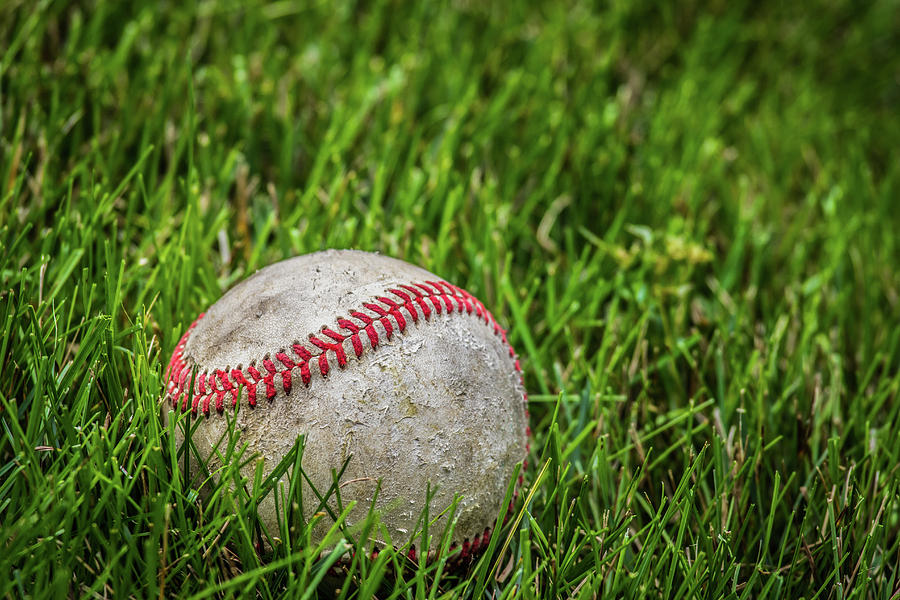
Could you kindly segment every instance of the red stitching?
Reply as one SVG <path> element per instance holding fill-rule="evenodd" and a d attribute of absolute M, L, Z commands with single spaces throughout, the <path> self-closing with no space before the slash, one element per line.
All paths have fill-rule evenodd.
<path fill-rule="evenodd" d="M 183 393 L 185 397 L 184 400 L 183 409 L 186 408 L 187 403 L 189 394 L 186 393 L 185 385 L 188 381 L 188 379 L 191 373 L 191 369 L 186 364 L 182 366 L 180 375 L 178 381 L 178 388 L 176 396 L 176 404 L 177 402 L 177 398 Z"/>
<path fill-rule="evenodd" d="M 358 333 L 362 329 L 351 321 L 347 319 L 339 318 L 337 321 L 339 327 L 341 328 L 350 330 L 354 334 Z"/>
<path fill-rule="evenodd" d="M 327 375 L 329 369 L 329 365 L 327 355 L 328 350 L 334 352 L 339 367 L 344 368 L 347 363 L 346 355 L 342 345 L 344 337 L 334 333 L 339 341 L 331 342 L 325 341 L 313 335 L 309 337 L 311 343 L 322 351 L 318 359 L 322 376 Z"/>
<path fill-rule="evenodd" d="M 387 290 L 402 299 L 403 301 L 402 305 L 398 305 L 398 315 L 399 313 L 399 308 L 405 308 L 413 321 L 413 323 L 418 323 L 419 314 L 416 309 L 416 305 L 412 297 L 406 292 L 393 288 Z"/>
<path fill-rule="evenodd" d="M 276 394 L 274 379 L 275 376 L 278 372 L 273 362 L 269 358 L 264 358 L 263 365 L 267 372 L 267 373 L 263 378 L 266 390 L 266 398 L 270 400 L 274 398 Z"/>
<path fill-rule="evenodd" d="M 261 361 L 265 371 L 265 376 L 252 364 L 245 369 L 239 368 L 199 373 L 195 381 L 193 394 L 186 388 L 193 368 L 184 355 L 184 348 L 191 333 L 205 314 L 200 315 L 187 330 L 177 344 L 166 370 L 166 391 L 175 409 L 182 399 L 181 410 L 202 408 L 203 414 L 208 415 L 210 401 L 215 395 L 217 412 L 223 412 L 225 396 L 231 394 L 233 408 L 237 406 L 243 389 L 252 408 L 256 406 L 258 384 L 264 383 L 266 398 L 272 400 L 276 394 L 275 376 L 280 375 L 282 389 L 288 394 L 292 390 L 292 369 L 298 369 L 301 380 L 307 387 L 313 379 L 309 364 L 314 359 L 322 376 L 327 376 L 331 368 L 328 352 L 332 352 L 339 368 L 345 367 L 348 361 L 344 343 L 349 338 L 355 356 L 359 358 L 366 352 L 361 333 L 365 333 L 372 351 L 382 342 L 376 323 L 383 327 L 385 339 L 390 340 L 395 329 L 404 332 L 409 322 L 400 310 L 405 309 L 413 323 L 418 323 L 420 313 L 428 321 L 433 311 L 438 314 L 458 312 L 476 316 L 492 329 L 508 347 L 510 357 L 514 359 L 514 368 L 521 378 L 522 370 L 505 332 L 481 302 L 470 293 L 445 281 L 428 281 L 401 285 L 385 290 L 401 301 L 378 295 L 373 302 L 362 303 L 364 308 L 374 313 L 375 317 L 360 311 L 351 311 L 350 316 L 362 325 L 345 318 L 336 319 L 337 329 L 350 332 L 346 334 L 325 326 L 318 335 L 309 335 L 312 350 L 300 343 L 292 344 L 291 349 L 296 357 L 296 362 L 283 351 L 273 354 L 283 369 L 267 356 Z M 476 552 L 479 546 L 477 538 L 469 546 L 469 552 Z M 530 451 L 530 428 L 525 452 Z M 527 410 L 527 394 L 523 394 L 523 401 Z"/>
<path fill-rule="evenodd" d="M 361 357 L 364 349 L 362 342 L 358 334 L 362 328 L 347 319 L 340 318 L 337 322 L 339 327 L 351 331 L 350 340 L 357 358 Z M 325 331 L 331 331 L 326 329 Z"/>
<path fill-rule="evenodd" d="M 224 370 L 217 370 L 217 376 L 224 390 L 224 395 L 230 394 L 232 398 L 232 408 L 237 407 L 238 397 L 238 392 L 237 387 L 232 384 L 229 380 L 230 373 Z"/>
<path fill-rule="evenodd" d="M 284 352 L 280 352 L 275 355 L 277 360 L 283 364 L 288 370 L 294 368 L 295 364 Z"/>
<path fill-rule="evenodd" d="M 428 320 L 431 314 L 431 310 L 427 303 L 423 294 L 420 290 L 415 287 L 410 285 L 402 284 L 400 287 L 414 294 L 416 303 L 421 308 L 426 320 Z"/>
<path fill-rule="evenodd" d="M 368 309 L 373 311 L 381 317 L 385 317 L 389 314 L 386 310 L 376 304 L 372 303 L 363 303 L 363 306 Z"/>
<path fill-rule="evenodd" d="M 379 297 L 378 300 L 389 307 L 387 314 L 393 316 L 401 333 L 405 330 L 406 322 L 401 312 L 399 311 L 400 305 L 388 298 L 384 297 Z"/>
<path fill-rule="evenodd" d="M 228 392 L 232 390 L 232 386 L 227 377 L 228 374 L 222 370 L 217 370 L 216 375 L 221 387 L 216 389 L 216 393 L 217 397 L 216 406 L 217 411 L 221 412 L 224 408 L 224 399 Z M 233 407 L 236 406 L 237 399 L 235 397 Z"/>
<path fill-rule="evenodd" d="M 329 337 L 337 342 L 342 342 L 346 338 L 341 335 L 326 327 L 322 331 L 323 334 Z"/>
<path fill-rule="evenodd" d="M 237 369 L 233 369 L 231 373 L 232 378 L 247 392 L 248 402 L 251 407 L 255 407 L 256 403 L 256 390 L 255 385 L 252 385 L 246 378 L 241 370 Z"/>
<path fill-rule="evenodd" d="M 380 321 L 385 329 L 387 339 L 390 340 L 392 336 L 393 327 L 390 321 L 387 317 L 383 317 Z"/>
<path fill-rule="evenodd" d="M 360 358 L 363 352 L 363 345 L 360 338 L 358 334 L 354 333 L 350 338 L 356 357 Z"/>
<path fill-rule="evenodd" d="M 378 321 L 381 323 L 385 330 L 387 339 L 390 340 L 392 336 L 393 329 L 393 325 L 388 317 L 391 316 L 391 312 L 373 303 L 364 303 L 363 306 L 368 309 L 373 311 L 381 317 Z M 401 327 L 401 332 L 405 327 L 405 322 L 403 322 L 403 327 Z M 398 327 L 400 324 L 398 321 Z"/>
<path fill-rule="evenodd" d="M 299 344 L 293 344 L 292 348 L 296 354 L 300 357 L 302 361 L 308 361 L 313 357 L 312 353 L 303 346 Z"/>

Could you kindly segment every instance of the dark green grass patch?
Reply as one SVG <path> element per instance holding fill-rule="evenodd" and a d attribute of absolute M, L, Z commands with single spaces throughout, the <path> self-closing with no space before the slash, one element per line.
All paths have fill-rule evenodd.
<path fill-rule="evenodd" d="M 0 2 L 0 597 L 233 597 L 238 595 L 359 598 L 416 597 L 893 598 L 900 589 L 900 401 L 900 118 L 900 14 L 894 2 L 579 4 L 201 2 Z M 245 495 L 220 493 L 205 501 L 179 474 L 177 449 L 158 418 L 164 365 L 184 328 L 230 286 L 270 262 L 329 246 L 376 250 L 414 262 L 472 291 L 507 327 L 525 368 L 534 434 L 525 492 L 482 560 L 463 573 L 388 551 L 368 559 L 363 536 L 335 527 L 334 542 L 347 533 L 350 549 L 322 553 L 299 539 L 265 557 L 258 550 L 252 483 Z"/>

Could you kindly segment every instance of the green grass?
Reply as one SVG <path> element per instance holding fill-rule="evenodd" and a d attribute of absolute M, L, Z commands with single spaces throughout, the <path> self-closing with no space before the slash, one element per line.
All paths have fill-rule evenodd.
<path fill-rule="evenodd" d="M 75 2 L 11 0 L 0 7 L 0 597 L 227 597 L 235 595 L 365 598 L 512 598 L 896 598 L 900 587 L 900 170 L 900 10 L 895 2 L 720 2 L 576 4 L 415 3 Z M 508 329 L 526 372 L 534 434 L 528 492 L 482 562 L 460 575 L 442 563 L 413 565 L 392 551 L 369 561 L 361 551 L 335 574 L 326 568 L 338 557 L 296 540 L 263 560 L 254 549 L 252 495 L 219 494 L 204 504 L 177 473 L 175 446 L 158 421 L 163 367 L 184 327 L 234 283 L 275 260 L 327 247 L 374 249 L 419 264 L 478 295 Z"/>

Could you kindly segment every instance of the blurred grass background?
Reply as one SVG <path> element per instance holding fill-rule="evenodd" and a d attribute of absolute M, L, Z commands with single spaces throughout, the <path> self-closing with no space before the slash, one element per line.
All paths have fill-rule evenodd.
<path fill-rule="evenodd" d="M 478 295 L 509 328 L 532 394 L 533 464 L 550 466 L 512 535 L 497 574 L 441 575 L 423 566 L 396 579 L 362 561 L 344 572 L 344 597 L 503 596 L 893 598 L 899 589 L 898 394 L 900 387 L 900 166 L 900 6 L 895 2 L 513 3 L 69 2 L 11 0 L 0 4 L 0 506 L 0 596 L 119 596 L 320 593 L 308 583 L 323 567 L 307 551 L 260 562 L 248 538 L 229 533 L 230 505 L 201 506 L 173 475 L 170 449 L 156 418 L 164 364 L 184 328 L 228 287 L 269 262 L 330 246 L 377 250 L 421 265 Z"/>

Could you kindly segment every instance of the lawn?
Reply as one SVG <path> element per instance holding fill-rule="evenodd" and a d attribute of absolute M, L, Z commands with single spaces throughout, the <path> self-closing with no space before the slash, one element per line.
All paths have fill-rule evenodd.
<path fill-rule="evenodd" d="M 0 14 L 0 597 L 183 597 L 500 598 L 897 598 L 900 593 L 900 120 L 900 8 L 896 2 L 517 3 L 443 2 L 70 2 L 6 0 Z M 265 552 L 254 543 L 252 502 L 222 493 L 205 502 L 179 473 L 175 444 L 159 420 L 165 365 L 185 327 L 229 288 L 266 264 L 319 249 L 349 247 L 382 252 L 420 265 L 479 296 L 506 328 L 524 369 L 533 433 L 524 493 L 482 560 L 463 570 L 386 551 L 371 560 L 359 536 L 332 552 L 296 541 Z"/>

